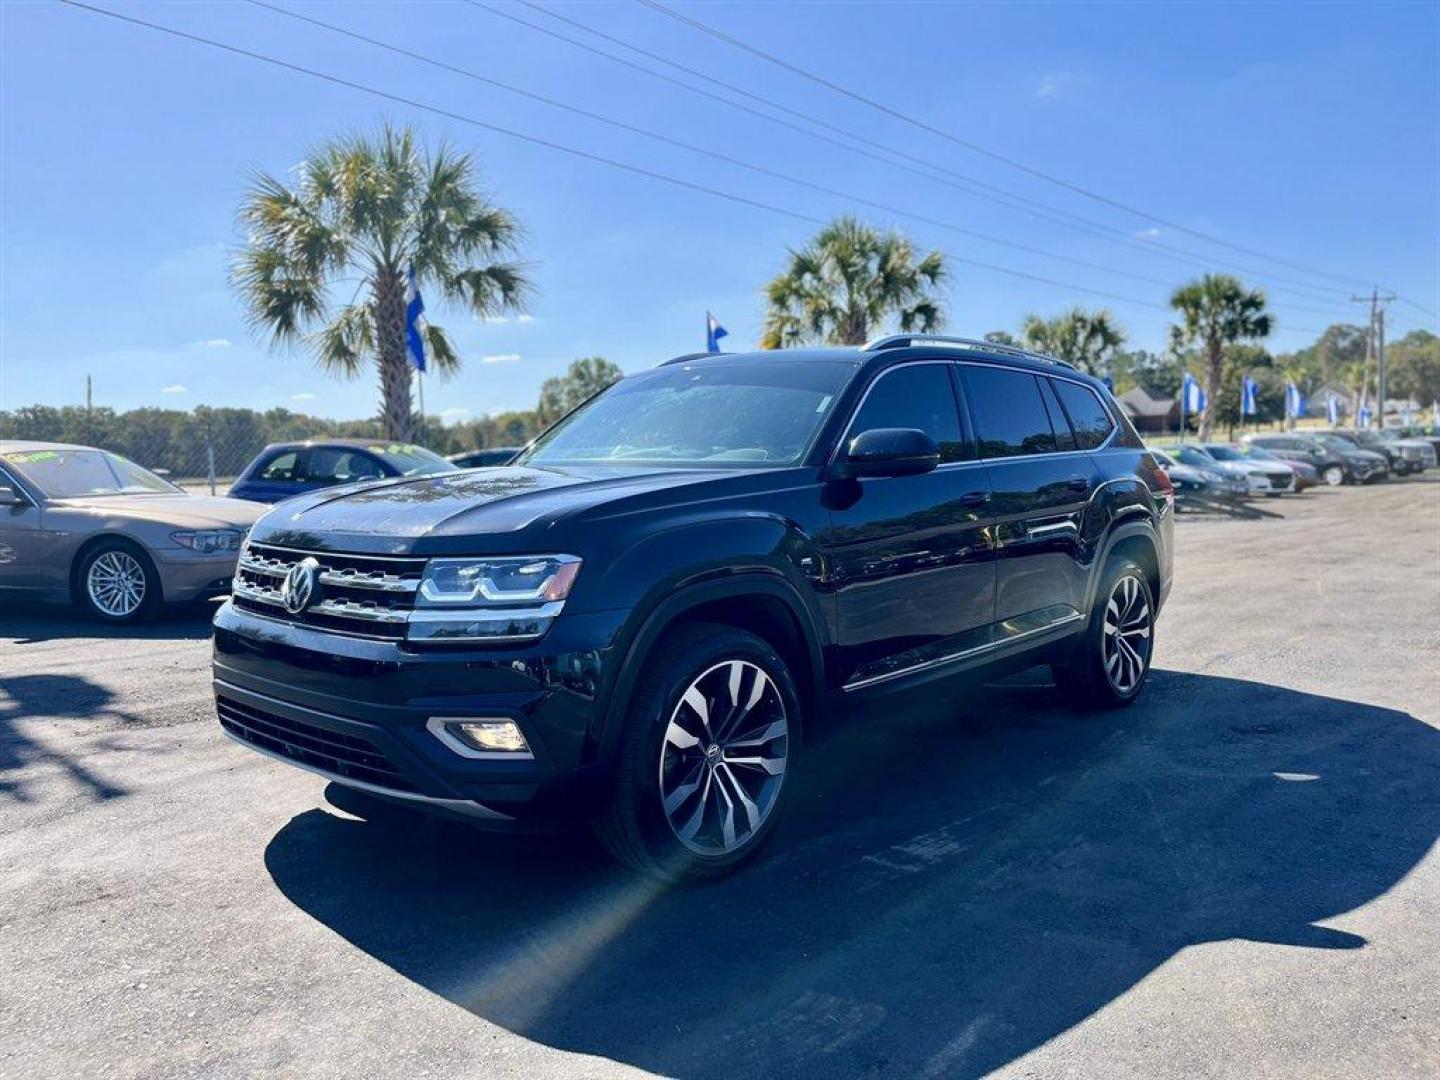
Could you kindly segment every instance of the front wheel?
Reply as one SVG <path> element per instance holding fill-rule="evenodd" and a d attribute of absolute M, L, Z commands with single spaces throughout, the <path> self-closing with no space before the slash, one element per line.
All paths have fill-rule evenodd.
<path fill-rule="evenodd" d="M 1097 593 L 1097 600 L 1088 625 L 1070 657 L 1064 662 L 1051 665 L 1057 686 L 1067 699 L 1087 708 L 1114 708 L 1128 705 L 1138 696 L 1147 679 L 1153 650 L 1155 607 L 1148 581 L 1143 569 L 1131 559 L 1121 557 L 1108 563 Z"/>
<path fill-rule="evenodd" d="M 1338 465 L 1331 465 L 1324 468 L 1321 473 L 1321 477 L 1327 486 L 1336 487 L 1340 486 L 1346 481 L 1346 475 L 1342 466 Z"/>
<path fill-rule="evenodd" d="M 90 616 L 100 621 L 115 624 L 131 624 L 143 621 L 157 610 L 161 597 L 161 585 L 151 560 L 137 545 L 123 539 L 104 540 L 84 555 L 76 569 L 75 592 L 80 604 Z"/>
<path fill-rule="evenodd" d="M 629 703 L 613 788 L 592 825 L 598 838 L 622 863 L 651 876 L 673 881 L 720 877 L 756 853 L 775 825 L 800 742 L 800 702 L 785 662 L 764 639 L 736 628 L 711 624 L 690 624 L 675 629 L 649 659 Z"/>

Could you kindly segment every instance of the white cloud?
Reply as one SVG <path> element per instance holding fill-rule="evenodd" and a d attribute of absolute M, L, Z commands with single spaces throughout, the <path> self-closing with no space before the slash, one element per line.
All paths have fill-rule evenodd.
<path fill-rule="evenodd" d="M 1158 228 L 1153 226 L 1139 231 L 1135 234 L 1137 238 L 1144 239 L 1153 239 L 1159 237 L 1161 232 Z"/>
<path fill-rule="evenodd" d="M 517 322 L 524 324 L 532 323 L 536 321 L 534 316 L 527 314 L 522 314 L 517 317 Z"/>
<path fill-rule="evenodd" d="M 300 402 L 316 400 L 319 396 L 315 393 L 309 392 L 304 392 L 291 395 L 291 401 Z"/>
<path fill-rule="evenodd" d="M 467 417 L 471 414 L 471 410 L 463 407 L 452 407 L 441 411 L 440 415 L 443 420 L 451 421 L 461 419 Z"/>
<path fill-rule="evenodd" d="M 1053 98 L 1061 96 L 1064 92 L 1068 79 L 1063 73 L 1047 73 L 1042 76 L 1035 92 L 1035 97 L 1046 98 Z"/>
<path fill-rule="evenodd" d="M 513 319 L 509 316 L 501 315 L 475 316 L 477 320 L 489 325 L 500 325 L 515 322 L 521 324 L 528 324 L 536 321 L 534 316 L 527 314 L 520 314 Z"/>
<path fill-rule="evenodd" d="M 230 340 L 223 338 L 212 338 L 198 341 L 193 343 L 195 347 L 206 348 L 229 348 L 233 346 Z"/>
<path fill-rule="evenodd" d="M 179 395 L 187 393 L 187 389 L 184 385 L 178 384 L 174 384 L 161 388 L 160 393 L 167 395 Z"/>
<path fill-rule="evenodd" d="M 486 355 L 481 357 L 481 364 L 495 364 L 512 363 L 521 360 L 521 355 L 517 353 L 508 353 L 506 354 L 498 354 Z"/>

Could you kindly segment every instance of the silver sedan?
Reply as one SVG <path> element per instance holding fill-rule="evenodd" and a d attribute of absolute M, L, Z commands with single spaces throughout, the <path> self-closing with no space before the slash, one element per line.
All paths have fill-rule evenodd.
<path fill-rule="evenodd" d="M 0 600 L 23 598 L 74 603 L 104 622 L 137 622 L 157 611 L 162 602 L 189 601 L 228 591 L 243 537 L 265 507 L 241 500 L 191 495 L 123 457 L 102 450 L 64 444 L 0 440 Z"/>

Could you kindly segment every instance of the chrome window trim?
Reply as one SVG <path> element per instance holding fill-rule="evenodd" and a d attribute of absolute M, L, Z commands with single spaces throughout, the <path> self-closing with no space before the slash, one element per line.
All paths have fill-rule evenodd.
<path fill-rule="evenodd" d="M 1104 442 L 1090 450 L 1059 450 L 1033 454 L 1009 455 L 998 457 L 978 457 L 963 461 L 938 464 L 937 470 L 965 466 L 1099 453 L 1109 448 L 1121 430 L 1120 424 L 1109 405 L 1087 382 L 1060 372 L 1037 372 L 999 362 L 988 362 L 982 359 L 922 357 L 904 360 L 885 368 L 872 379 L 851 413 L 840 437 L 825 462 L 826 467 L 833 465 L 838 458 L 841 450 L 851 436 L 858 415 L 874 387 L 889 373 L 904 367 L 925 365 L 942 366 L 966 366 L 985 367 L 1026 374 L 1038 378 L 1055 378 L 1070 382 L 1085 389 L 1096 396 L 1112 422 L 1112 429 Z M 956 402 L 958 408 L 969 408 L 963 397 Z M 974 440 L 977 453 L 980 441 L 977 436 Z M 972 431 L 972 437 L 978 434 Z"/>

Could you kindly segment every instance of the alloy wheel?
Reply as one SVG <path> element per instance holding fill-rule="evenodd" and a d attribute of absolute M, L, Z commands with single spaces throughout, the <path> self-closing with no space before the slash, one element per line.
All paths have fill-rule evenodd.
<path fill-rule="evenodd" d="M 1126 574 L 1118 580 L 1107 603 L 1105 612 L 1103 649 L 1106 676 L 1113 688 L 1122 695 L 1128 695 L 1135 690 L 1143 676 L 1149 661 L 1151 645 L 1152 617 L 1148 599 L 1140 582 L 1133 574 Z"/>
<path fill-rule="evenodd" d="M 659 767 L 659 789 L 664 815 L 678 841 L 691 852 L 710 856 L 728 854 L 753 839 L 773 810 L 785 777 L 789 744 L 789 728 L 784 700 L 774 680 L 756 663 L 734 659 L 712 665 L 689 684 L 671 714 L 662 743 Z"/>
<path fill-rule="evenodd" d="M 1328 467 L 1323 471 L 1322 476 L 1325 482 L 1329 486 L 1339 486 L 1343 484 L 1344 480 L 1344 472 L 1342 468 L 1333 465 Z"/>
<path fill-rule="evenodd" d="M 139 561 L 127 551 L 111 550 L 102 554 L 91 563 L 86 576 L 86 590 L 91 603 L 104 615 L 115 618 L 126 618 L 136 613 L 144 602 L 147 586 L 145 571 Z"/>

